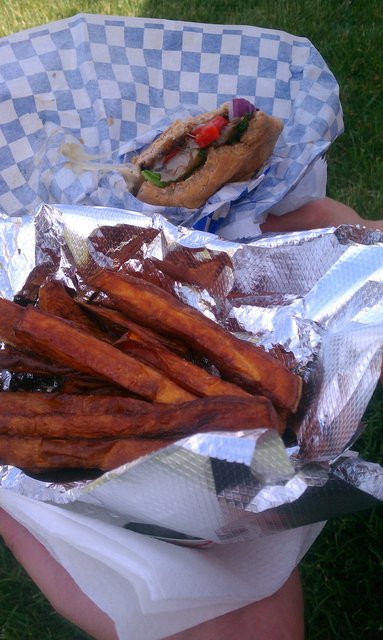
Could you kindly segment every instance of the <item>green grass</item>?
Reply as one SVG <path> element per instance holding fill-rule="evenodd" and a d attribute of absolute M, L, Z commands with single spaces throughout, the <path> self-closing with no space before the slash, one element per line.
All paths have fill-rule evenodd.
<path fill-rule="evenodd" d="M 203 3 L 198 0 L 181 3 L 177 0 L 58 0 L 55 4 L 37 0 L 33 3 L 23 0 L 0 0 L 2 7 L 2 20 L 0 26 L 0 36 L 56 20 L 62 19 L 78 13 L 94 13 L 114 15 L 144 16 L 203 22 L 233 24 L 247 24 L 280 29 L 309 38 L 322 54 L 339 82 L 345 122 L 345 132 L 330 149 L 328 191 L 330 195 L 355 207 L 364 218 L 376 219 L 383 216 L 383 157 L 382 148 L 383 78 L 383 59 L 382 32 L 383 6 L 380 0 L 322 0 L 318 2 L 314 0 L 261 0 L 250 2 L 246 0 L 213 0 Z"/>
<path fill-rule="evenodd" d="M 381 596 L 381 584 L 383 573 L 383 529 L 382 506 L 329 521 L 324 530 L 305 557 L 301 565 L 306 604 L 307 640 L 378 640 L 383 638 L 383 612 Z M 381 385 L 376 391 L 368 408 L 364 419 L 368 427 L 355 447 L 365 459 L 383 464 L 382 416 L 383 412 L 383 389 Z"/>
<path fill-rule="evenodd" d="M 346 131 L 332 146 L 328 155 L 328 193 L 357 209 L 364 218 L 377 219 L 383 217 L 383 3 L 379 0 L 283 0 L 213 0 L 203 3 L 199 0 L 190 0 L 186 3 L 168 0 L 125 1 L 121 0 L 70 0 L 48 3 L 44 0 L 29 2 L 25 0 L 0 0 L 2 12 L 0 36 L 82 12 L 116 15 L 144 16 L 213 23 L 246 24 L 280 29 L 309 38 L 321 53 L 339 81 Z M 383 608 L 380 594 L 383 571 L 383 531 L 382 508 L 378 508 L 331 520 L 305 557 L 302 567 L 306 605 L 307 640 L 378 640 L 383 637 Z M 58 616 L 5 549 L 0 548 L 0 640 L 79 640 L 86 637 Z M 383 393 L 381 387 L 374 395 L 366 415 L 368 427 L 358 444 L 362 457 L 383 464 L 382 423 Z"/>

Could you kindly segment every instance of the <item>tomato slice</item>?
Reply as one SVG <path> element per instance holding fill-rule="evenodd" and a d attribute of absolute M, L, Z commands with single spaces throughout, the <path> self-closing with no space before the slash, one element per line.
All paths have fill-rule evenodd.
<path fill-rule="evenodd" d="M 205 148 L 220 137 L 221 132 L 224 126 L 228 125 L 228 120 L 222 116 L 216 116 L 205 124 L 196 127 L 192 132 L 196 142 L 201 148 Z"/>
<path fill-rule="evenodd" d="M 208 146 L 217 139 L 219 138 L 220 132 L 218 128 L 213 125 L 206 125 L 200 129 L 195 135 L 195 140 L 199 147 L 204 148 Z"/>
<path fill-rule="evenodd" d="M 223 116 L 219 115 L 217 116 L 215 116 L 211 121 L 210 119 L 209 123 L 214 125 L 215 126 L 220 130 L 228 124 L 228 119 Z"/>

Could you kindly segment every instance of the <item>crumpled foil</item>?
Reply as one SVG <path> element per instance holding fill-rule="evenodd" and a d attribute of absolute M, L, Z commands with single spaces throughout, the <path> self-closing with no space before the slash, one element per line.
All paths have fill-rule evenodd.
<path fill-rule="evenodd" d="M 24 293 L 26 279 L 36 265 L 80 291 L 86 290 L 82 277 L 98 267 L 118 267 L 130 273 L 141 273 L 242 338 L 259 344 L 281 357 L 304 378 L 304 394 L 296 419 L 297 433 L 295 441 L 285 441 L 275 432 L 261 428 L 242 431 L 194 434 L 151 455 L 94 478 L 71 479 L 59 476 L 45 480 L 30 477 L 14 467 L 0 466 L 0 485 L 38 500 L 54 503 L 135 530 L 152 524 L 154 536 L 159 527 L 167 533 L 218 542 L 241 541 L 382 503 L 383 468 L 372 462 L 366 462 L 350 449 L 363 429 L 362 419 L 381 372 L 383 336 L 383 233 L 347 226 L 228 242 L 206 232 L 174 226 L 160 215 L 147 217 L 139 213 L 112 208 L 41 205 L 33 216 L 0 219 L 1 295 L 10 299 Z"/>

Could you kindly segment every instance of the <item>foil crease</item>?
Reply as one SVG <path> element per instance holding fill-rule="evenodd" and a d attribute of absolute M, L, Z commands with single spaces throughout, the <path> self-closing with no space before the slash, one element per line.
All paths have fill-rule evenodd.
<path fill-rule="evenodd" d="M 304 392 L 297 418 L 298 432 L 296 443 L 285 443 L 276 433 L 263 429 L 243 432 L 195 434 L 148 456 L 94 479 L 53 478 L 46 481 L 30 477 L 14 467 L 0 466 L 1 486 L 41 501 L 54 503 L 123 526 L 141 522 L 169 528 L 188 535 L 220 542 L 247 540 L 279 530 L 320 520 L 382 502 L 382 467 L 353 456 L 350 449 L 362 430 L 361 420 L 378 381 L 382 362 L 383 326 L 383 234 L 352 226 L 261 237 L 243 241 L 229 242 L 206 232 L 174 226 L 159 214 L 148 217 L 135 212 L 112 208 L 41 205 L 32 216 L 17 218 L 0 217 L 1 295 L 10 299 L 23 294 L 28 277 L 35 268 L 44 268 L 48 276 L 54 276 L 86 295 L 83 277 L 100 266 L 144 275 L 242 338 L 271 349 L 304 378 Z"/>

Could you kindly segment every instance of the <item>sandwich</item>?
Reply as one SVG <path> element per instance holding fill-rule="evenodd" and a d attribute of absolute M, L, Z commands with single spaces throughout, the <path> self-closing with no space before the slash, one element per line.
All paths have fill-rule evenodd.
<path fill-rule="evenodd" d="M 256 175 L 270 157 L 283 128 L 283 123 L 279 118 L 272 116 L 257 108 L 246 99 L 237 98 L 221 105 L 218 109 L 184 120 L 176 120 L 150 145 L 132 160 L 142 180 L 136 195 L 138 199 L 148 204 L 196 209 L 204 205 L 211 196 L 227 183 L 247 181 Z"/>

